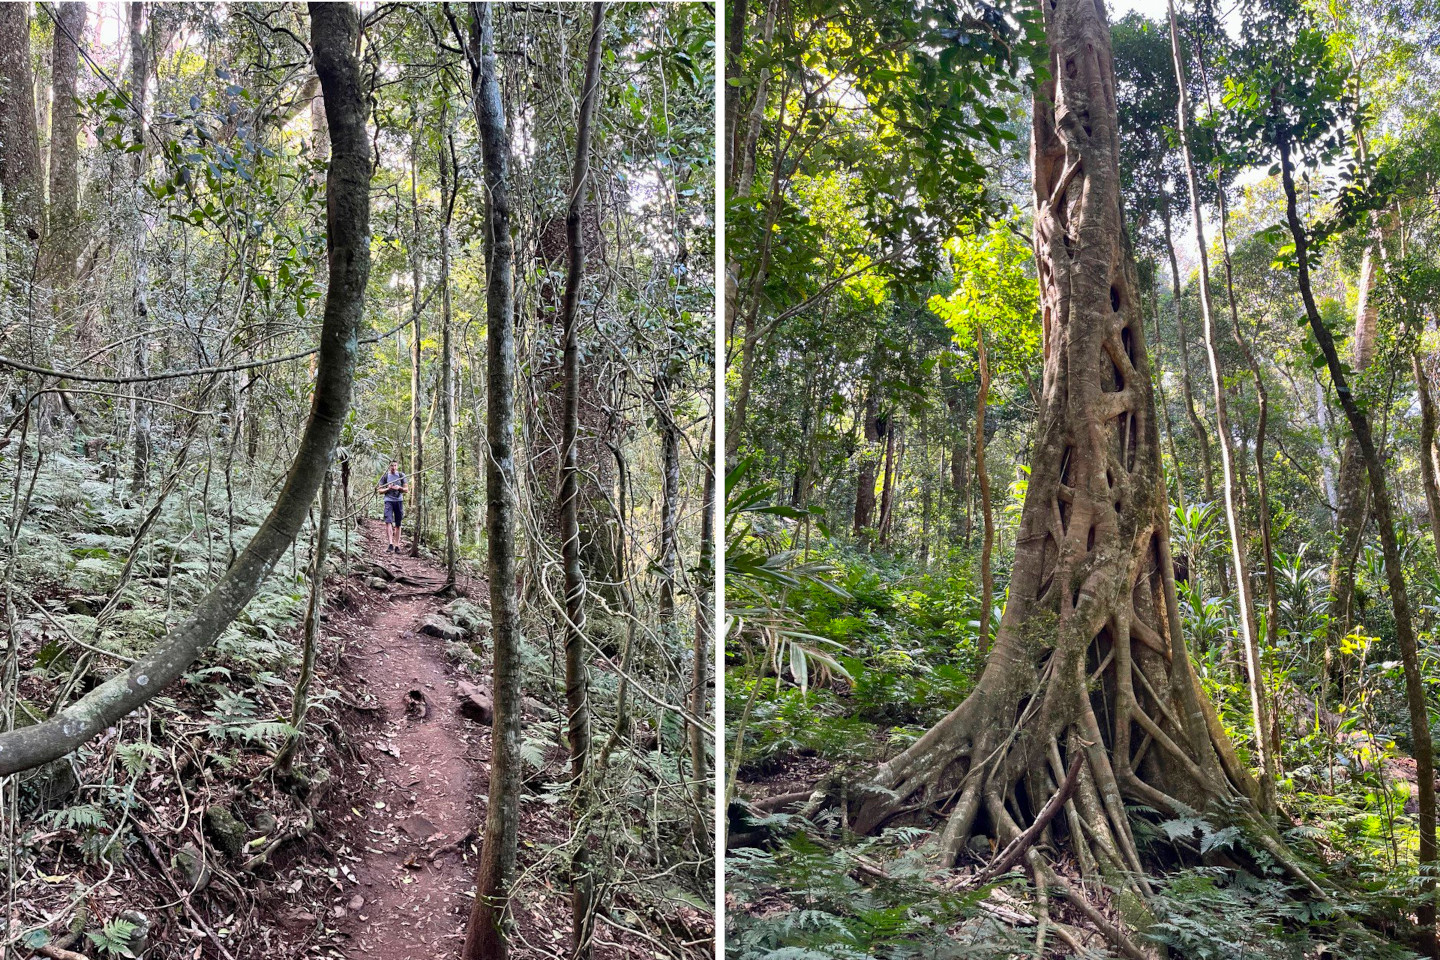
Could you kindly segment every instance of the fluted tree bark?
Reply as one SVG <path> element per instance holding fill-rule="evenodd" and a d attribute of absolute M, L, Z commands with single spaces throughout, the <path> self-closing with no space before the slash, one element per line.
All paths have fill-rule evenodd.
<path fill-rule="evenodd" d="M 1139 805 L 1176 817 L 1203 811 L 1237 825 L 1298 876 L 1304 877 L 1255 806 L 1259 791 L 1198 684 L 1183 637 L 1175 589 L 1158 429 L 1137 275 L 1121 218 L 1115 86 L 1109 31 L 1100 5 L 1089 0 L 1059 0 L 1041 5 L 1049 48 L 1048 76 L 1035 95 L 1032 147 L 1036 256 L 1041 294 L 1043 383 L 1031 472 L 1017 535 L 1008 601 L 990 656 L 973 693 L 910 747 L 876 767 L 872 788 L 848 790 L 852 829 L 869 833 L 895 821 L 929 820 L 936 808 L 945 822 L 936 845 L 941 866 L 952 864 L 974 834 L 989 835 L 1003 848 L 1045 817 L 1055 842 L 1072 855 L 1083 875 L 1126 888 L 1141 905 L 1149 890 L 1131 819 Z M 1023 857 L 1037 879 L 1075 891 L 1031 846 Z M 1126 933 L 1106 923 L 1104 928 L 1127 957 L 1147 955 Z M 809 806 L 826 802 L 819 791 Z"/>

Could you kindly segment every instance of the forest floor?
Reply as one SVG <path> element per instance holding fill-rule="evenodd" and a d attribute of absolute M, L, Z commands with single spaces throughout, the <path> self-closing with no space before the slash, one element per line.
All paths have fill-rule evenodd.
<path fill-rule="evenodd" d="M 459 601 L 439 594 L 444 572 L 430 559 L 385 554 L 383 526 L 364 520 L 346 573 L 330 577 L 307 741 L 295 766 L 310 782 L 308 789 L 287 787 L 271 768 L 272 751 L 263 743 L 217 741 L 204 734 L 214 695 L 193 679 L 176 685 L 164 710 L 174 767 L 160 763 L 133 781 L 134 799 L 113 838 L 132 837 L 99 858 L 95 852 L 110 823 L 88 828 L 70 814 L 95 807 L 77 801 L 122 790 L 82 787 L 21 815 L 16 883 L 6 897 L 16 930 L 47 928 L 50 941 L 41 956 L 63 946 L 92 960 L 111 955 L 92 936 L 115 919 L 142 917 L 145 928 L 128 947 L 147 960 L 299 960 L 303 958 L 411 960 L 458 957 L 468 918 L 488 787 L 492 728 L 468 695 L 489 696 L 488 618 L 484 580 L 464 580 Z M 563 847 L 569 835 L 567 810 L 544 785 L 564 780 L 566 752 L 558 740 L 543 748 L 539 766 L 528 765 L 522 802 L 513 956 L 554 958 L 569 950 L 570 911 Z M 593 954 L 599 960 L 654 957 L 654 943 L 601 919 L 597 923 Z M 136 725 L 129 720 L 77 763 L 82 783 L 99 783 L 123 743 L 137 739 Z M 525 722 L 536 731 L 559 716 L 540 684 L 524 702 Z M 217 808 L 234 828 L 229 847 L 210 824 Z M 282 701 L 288 701 L 290 679 L 275 678 Z M 299 643 L 298 624 L 284 631 Z"/>
<path fill-rule="evenodd" d="M 462 685 L 473 680 L 446 651 L 446 641 L 421 629 L 448 601 L 434 592 L 443 584 L 443 570 L 428 558 L 384 553 L 383 526 L 371 523 L 362 528 L 366 550 L 389 584 L 383 592 L 367 586 L 351 616 L 332 628 L 344 651 L 343 666 L 357 684 L 357 698 L 370 700 L 352 734 L 355 759 L 340 775 L 329 818 L 337 843 L 341 881 L 329 906 L 335 925 L 333 940 L 346 960 L 428 960 L 459 955 L 471 903 L 491 756 L 491 727 L 462 713 Z M 516 914 L 518 957 L 549 957 L 564 951 L 570 935 L 568 892 L 541 872 L 539 889 L 531 883 Z M 563 843 L 569 833 L 561 812 L 528 792 L 522 800 L 519 871 L 535 868 L 544 849 Z M 618 943 L 605 944 L 613 935 L 599 924 L 596 957 L 624 957 L 634 952 Z M 484 595 L 484 582 L 461 583 L 461 592 L 479 602 Z M 541 708 L 531 699 L 526 713 Z M 488 692 L 488 677 L 476 685 Z"/>

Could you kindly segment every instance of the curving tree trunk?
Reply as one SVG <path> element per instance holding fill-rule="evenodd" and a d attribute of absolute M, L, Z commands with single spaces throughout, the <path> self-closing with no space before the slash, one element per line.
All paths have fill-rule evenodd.
<path fill-rule="evenodd" d="M 510 140 L 497 72 L 493 17 L 494 5 L 471 2 L 468 45 L 472 68 L 471 84 L 481 148 L 485 191 L 484 247 L 486 264 L 487 389 L 486 472 L 488 561 L 493 643 L 494 716 L 489 792 L 475 894 L 462 955 L 465 960 L 506 960 L 509 954 L 510 902 L 514 880 L 520 800 L 521 685 L 519 654 L 520 627 L 516 581 L 516 534 L 517 486 L 515 447 L 515 383 L 517 362 L 514 336 L 513 241 L 511 234 Z"/>
<path fill-rule="evenodd" d="M 1395 522 L 1395 513 L 1382 460 L 1377 451 L 1369 418 L 1353 392 L 1335 344 L 1315 302 L 1309 270 L 1310 238 L 1299 214 L 1291 143 L 1282 131 L 1277 143 L 1288 226 L 1294 243 L 1298 285 L 1309 326 L 1320 347 L 1366 473 L 1396 627 L 1396 640 L 1401 652 L 1416 769 L 1421 891 L 1416 912 L 1431 957 L 1440 956 L 1440 943 L 1436 937 L 1436 918 L 1434 866 L 1437 859 L 1436 810 L 1433 746 L 1425 686 Z"/>
<path fill-rule="evenodd" d="M 1282 863 L 1290 859 L 1253 804 L 1258 791 L 1200 690 L 1184 643 L 1175 591 L 1158 431 L 1137 277 L 1121 220 L 1114 77 L 1109 32 L 1099 5 L 1089 0 L 1060 0 L 1042 5 L 1049 46 L 1049 77 L 1035 95 L 1033 146 L 1035 246 L 1041 292 L 1044 378 L 1031 474 L 1018 531 L 1008 602 L 989 658 L 973 693 L 910 747 L 877 767 L 874 790 L 860 793 L 851 810 L 853 827 L 864 833 L 938 805 L 946 822 L 938 844 L 941 865 L 952 863 L 974 834 L 992 836 L 1004 847 L 1046 822 L 1053 838 L 1073 855 L 1083 874 L 1129 888 L 1140 905 L 1147 888 L 1131 822 L 1132 805 L 1145 805 L 1174 816 L 1224 805 L 1228 822 L 1241 822 Z M 1032 847 L 1023 854 L 1037 880 L 1069 888 Z M 1146 955 L 1108 922 L 1108 932 L 1127 956 Z"/>
<path fill-rule="evenodd" d="M 327 182 L 327 225 L 329 280 L 310 413 L 285 485 L 260 529 L 188 620 L 171 632 L 156 648 L 46 722 L 0 734 L 0 776 L 26 770 L 65 755 L 155 697 L 188 669 L 247 604 L 297 535 L 330 464 L 349 406 L 370 261 L 369 196 L 371 165 L 366 99 L 356 52 L 360 20 L 353 5 L 313 3 L 310 8 L 314 62 L 325 93 L 333 151 Z"/>

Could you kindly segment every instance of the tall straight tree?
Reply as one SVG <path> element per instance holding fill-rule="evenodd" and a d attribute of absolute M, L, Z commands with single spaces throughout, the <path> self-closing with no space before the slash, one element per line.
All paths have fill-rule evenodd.
<path fill-rule="evenodd" d="M 1177 126 L 1185 170 L 1200 265 L 1199 288 L 1203 334 L 1215 405 L 1217 439 L 1220 447 L 1224 503 L 1231 558 L 1239 604 L 1238 622 L 1248 675 L 1255 748 L 1261 764 L 1260 797 L 1262 809 L 1268 813 L 1274 810 L 1275 772 L 1268 739 L 1270 725 L 1257 639 L 1253 592 L 1250 582 L 1245 533 L 1242 528 L 1240 485 L 1235 469 L 1232 433 L 1229 422 L 1224 374 L 1220 366 L 1209 276 L 1209 261 L 1199 185 L 1189 132 L 1189 95 L 1174 3 L 1167 3 L 1172 53 L 1178 91 Z"/>
<path fill-rule="evenodd" d="M 442 426 L 442 478 L 445 518 L 445 560 L 446 580 L 443 590 L 451 593 L 456 587 L 459 549 L 459 512 L 457 491 L 455 381 L 453 335 L 453 311 L 450 284 L 450 246 L 455 194 L 452 178 L 453 156 L 447 108 L 442 105 L 441 118 L 439 167 L 443 216 L 440 233 L 441 337 L 441 358 L 439 392 Z"/>
<path fill-rule="evenodd" d="M 423 277 L 420 243 L 421 230 L 418 194 L 419 140 L 419 118 L 415 117 L 416 130 L 412 131 L 410 163 L 411 183 L 412 233 L 410 255 L 412 282 L 411 294 L 410 407 L 411 470 L 409 480 L 413 493 L 414 514 L 410 555 L 418 558 L 424 525 L 424 427 L 425 402 L 422 376 L 423 336 L 422 314 L 424 309 L 421 287 Z"/>
<path fill-rule="evenodd" d="M 604 28 L 604 3 L 593 3 L 585 73 L 576 125 L 576 147 L 566 220 L 567 276 L 561 308 L 564 389 L 562 427 L 562 459 L 560 493 L 560 518 L 565 594 L 565 681 L 572 782 L 576 791 L 577 821 L 585 819 L 583 780 L 590 750 L 591 730 L 588 681 L 585 653 L 585 580 L 581 562 L 578 443 L 581 379 L 579 349 L 579 302 L 584 275 L 585 252 L 583 218 L 588 187 L 589 159 L 596 102 L 599 96 L 601 51 Z M 579 960 L 589 955 L 594 909 L 594 885 L 583 828 L 572 859 L 573 956 Z"/>
<path fill-rule="evenodd" d="M 78 204 L 78 154 L 79 116 L 76 102 L 77 90 L 79 45 L 84 35 L 87 11 L 87 3 L 68 0 L 49 9 L 56 11 L 52 55 L 52 115 L 49 154 L 49 198 L 47 210 L 46 248 L 47 274 L 56 287 L 63 288 L 69 285 L 74 269 Z"/>
<path fill-rule="evenodd" d="M 520 805 L 521 678 L 519 656 L 520 625 L 516 581 L 516 516 L 515 400 L 516 352 L 514 335 L 513 244 L 511 233 L 511 146 L 498 75 L 492 4 L 471 2 L 468 41 L 473 99 L 481 147 L 485 191 L 484 244 L 486 267 L 487 385 L 486 473 L 488 564 L 493 640 L 494 713 L 492 755 L 484 831 L 473 904 L 462 954 L 464 960 L 506 960 L 509 954 L 509 907 L 514 879 Z"/>
<path fill-rule="evenodd" d="M 0 190 L 4 194 L 0 197 L 5 229 L 31 250 L 39 234 L 41 201 L 40 166 L 33 78 L 31 64 L 29 3 L 5 3 L 0 5 L 0 145 Z"/>

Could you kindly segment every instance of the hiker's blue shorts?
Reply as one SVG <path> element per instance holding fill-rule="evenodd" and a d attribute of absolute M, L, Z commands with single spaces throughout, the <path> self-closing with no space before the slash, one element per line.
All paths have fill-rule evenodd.
<path fill-rule="evenodd" d="M 402 525 L 403 511 L 403 501 L 393 500 L 386 500 L 384 503 L 384 522 L 398 527 Z"/>

